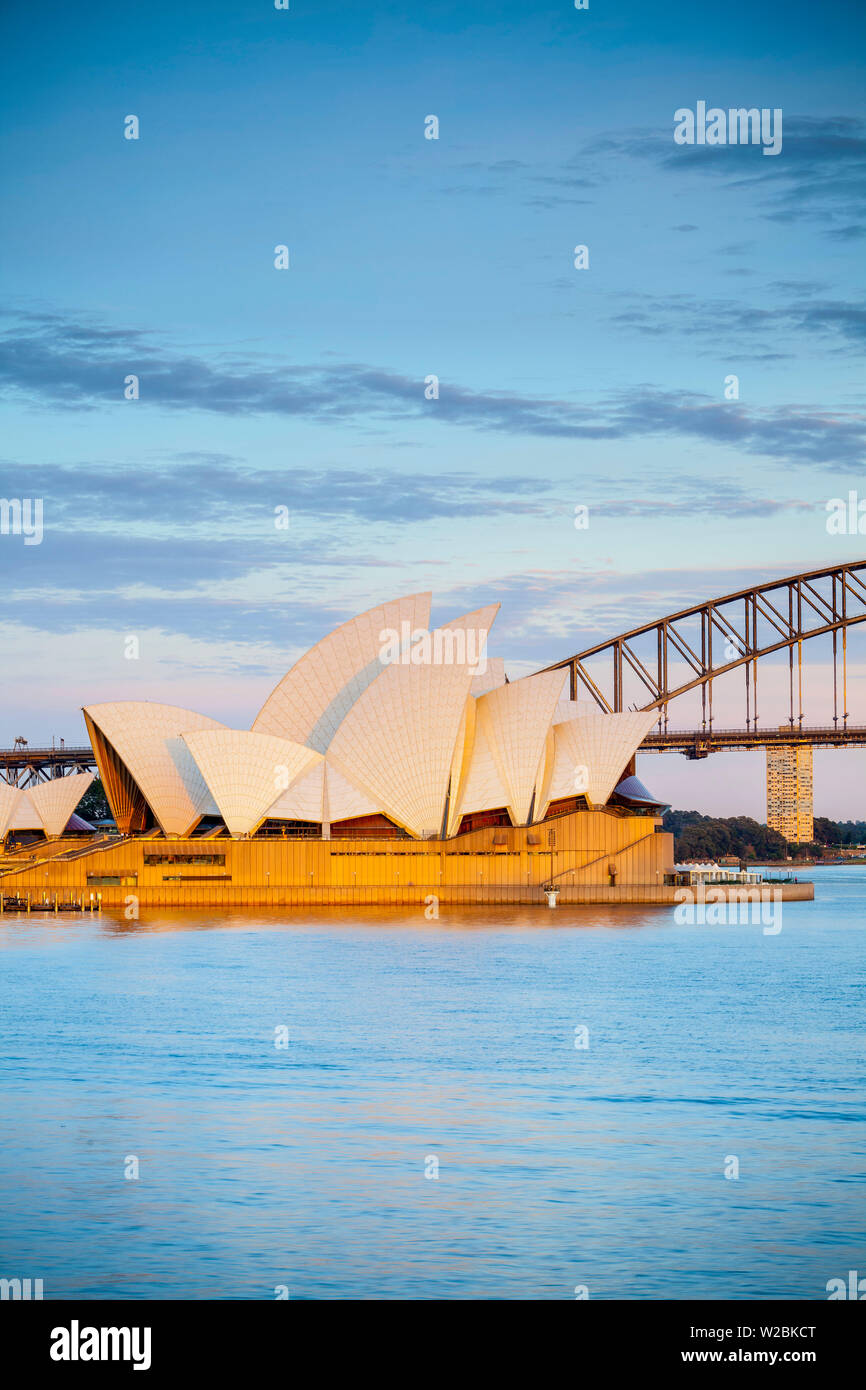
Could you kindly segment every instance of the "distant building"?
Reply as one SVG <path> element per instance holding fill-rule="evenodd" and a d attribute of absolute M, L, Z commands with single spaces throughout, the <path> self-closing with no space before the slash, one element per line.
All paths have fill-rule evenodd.
<path fill-rule="evenodd" d="M 767 822 L 769 827 L 780 832 L 789 843 L 810 843 L 813 839 L 813 751 L 811 745 L 786 745 L 766 748 Z"/>
<path fill-rule="evenodd" d="M 763 882 L 763 871 L 740 869 L 738 861 L 733 861 L 736 867 L 725 867 L 725 861 L 715 862 L 709 861 L 705 862 L 688 861 L 674 865 L 674 874 L 678 885 L 683 886 L 702 884 L 709 885 L 738 883 L 743 884 L 759 884 Z"/>

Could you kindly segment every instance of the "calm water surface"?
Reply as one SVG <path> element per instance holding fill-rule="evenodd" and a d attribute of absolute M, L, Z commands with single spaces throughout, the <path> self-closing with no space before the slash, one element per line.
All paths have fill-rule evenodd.
<path fill-rule="evenodd" d="M 670 908 L 442 910 L 438 923 L 418 912 L 309 910 L 213 915 L 149 912 L 139 921 L 61 917 L 0 918 L 0 1125 L 0 1276 L 43 1278 L 46 1298 L 269 1298 L 284 1284 L 293 1298 L 569 1298 L 584 1284 L 592 1298 L 826 1298 L 826 1280 L 866 1266 L 863 1101 L 866 869 L 815 869 L 816 902 L 784 905 L 783 930 L 771 937 L 758 926 L 678 926 Z M 739 1179 L 724 1178 L 729 1155 L 739 1161 Z M 129 1156 L 138 1158 L 138 1180 L 123 1176 Z M 574 1047 L 579 1027 L 589 1029 L 589 1047 Z M 288 1029 L 288 1046 L 274 1046 L 278 1027 Z"/>

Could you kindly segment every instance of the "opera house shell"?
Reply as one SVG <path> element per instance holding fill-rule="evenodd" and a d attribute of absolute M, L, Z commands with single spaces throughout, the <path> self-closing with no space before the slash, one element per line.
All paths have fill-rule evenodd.
<path fill-rule="evenodd" d="M 659 809 L 635 778 L 623 783 L 637 748 L 658 717 L 655 711 L 610 714 L 566 696 L 567 671 L 560 668 L 508 682 L 502 660 L 487 656 L 487 637 L 500 605 L 488 605 L 430 631 L 430 594 L 422 592 L 378 606 L 340 626 L 297 661 L 268 697 L 249 730 L 231 729 L 207 715 L 168 705 L 137 701 L 90 705 L 84 712 L 93 750 L 118 829 L 125 835 L 161 834 L 167 839 L 207 834 L 240 839 L 277 835 L 327 840 L 340 838 L 446 840 L 486 827 L 527 827 L 567 812 L 605 808 L 611 800 L 645 814 Z"/>
<path fill-rule="evenodd" d="M 41 832 L 47 837 L 59 836 L 67 830 L 88 831 L 92 828 L 73 813 L 93 779 L 93 773 L 82 772 L 46 781 L 22 788 L 0 781 L 0 843 L 8 835 L 15 832 Z"/>

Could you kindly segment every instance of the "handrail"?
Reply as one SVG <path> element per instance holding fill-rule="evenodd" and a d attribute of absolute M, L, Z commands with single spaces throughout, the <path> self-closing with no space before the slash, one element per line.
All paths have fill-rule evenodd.
<path fill-rule="evenodd" d="M 585 870 L 604 859 L 616 858 L 620 854 L 632 849 L 646 840 L 654 837 L 656 832 L 654 831 L 616 850 L 604 852 L 584 864 L 560 871 L 560 873 L 552 876 L 545 880 L 546 883 L 554 883 L 558 878 L 570 873 L 577 873 Z"/>

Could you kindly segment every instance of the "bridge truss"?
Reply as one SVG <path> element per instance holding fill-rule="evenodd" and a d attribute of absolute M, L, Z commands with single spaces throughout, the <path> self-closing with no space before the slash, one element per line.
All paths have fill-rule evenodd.
<path fill-rule="evenodd" d="M 701 693 L 701 734 L 713 733 L 713 682 L 740 668 L 744 674 L 745 728 L 751 746 L 762 746 L 768 741 L 763 731 L 759 737 L 758 678 L 760 660 L 780 651 L 788 653 L 788 742 L 835 742 L 843 732 L 847 741 L 862 743 L 864 730 L 848 728 L 848 629 L 866 620 L 866 564 L 863 560 L 806 572 L 725 595 L 643 625 L 558 662 L 545 669 L 570 668 L 572 700 L 588 694 L 604 712 L 623 711 L 627 678 L 641 693 L 628 707 L 659 710 L 658 735 L 650 735 L 643 747 L 688 749 L 681 744 L 695 734 L 681 734 L 679 743 L 668 741 L 669 703 L 695 689 Z M 833 677 L 832 738 L 813 739 L 803 725 L 803 642 L 826 635 L 831 638 Z M 778 734 L 778 723 L 765 732 Z M 718 747 L 735 745 L 718 741 Z"/>

